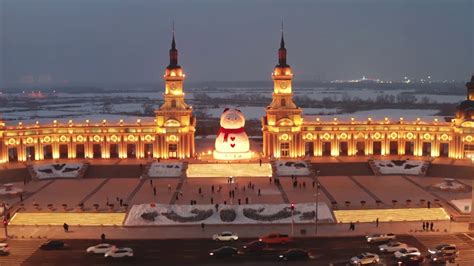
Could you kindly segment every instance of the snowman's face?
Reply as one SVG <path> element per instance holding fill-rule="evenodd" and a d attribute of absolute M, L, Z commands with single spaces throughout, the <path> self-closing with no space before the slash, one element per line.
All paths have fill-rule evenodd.
<path fill-rule="evenodd" d="M 239 111 L 241 110 L 233 109 L 226 109 L 222 115 L 221 114 L 220 123 L 221 127 L 228 129 L 236 129 L 244 127 L 245 123 L 245 119 L 244 115 Z"/>

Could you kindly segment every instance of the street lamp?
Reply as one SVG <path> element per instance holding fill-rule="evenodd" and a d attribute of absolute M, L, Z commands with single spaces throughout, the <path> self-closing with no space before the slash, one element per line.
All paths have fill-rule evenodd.
<path fill-rule="evenodd" d="M 316 195 L 315 210 L 315 235 L 317 235 L 318 227 L 318 209 L 319 193 L 320 185 L 318 179 L 320 171 L 319 169 L 316 173 L 315 181 L 316 183 L 316 192 L 315 197 Z"/>
<path fill-rule="evenodd" d="M 295 204 L 293 203 L 291 203 L 291 214 L 292 218 L 291 229 L 291 233 L 293 237 L 294 235 L 294 214 Z"/>

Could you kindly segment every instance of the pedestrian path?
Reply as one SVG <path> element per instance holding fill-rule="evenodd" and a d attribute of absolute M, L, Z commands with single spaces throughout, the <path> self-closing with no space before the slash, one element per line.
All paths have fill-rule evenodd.
<path fill-rule="evenodd" d="M 21 265 L 38 249 L 42 242 L 41 240 L 8 240 L 7 242 L 10 248 L 10 254 L 6 256 L 0 256 L 0 265 Z"/>
<path fill-rule="evenodd" d="M 359 182 L 352 176 L 348 176 L 349 179 L 351 180 L 359 187 L 364 191 L 377 202 L 384 204 L 380 198 L 379 198 L 373 193 Z"/>
<path fill-rule="evenodd" d="M 178 184 L 177 184 L 175 192 L 174 192 L 172 197 L 170 201 L 170 204 L 174 204 L 176 201 L 176 197 L 178 197 L 183 185 L 184 181 L 186 177 L 181 177 L 181 178 Z"/>
<path fill-rule="evenodd" d="M 79 202 L 79 204 L 83 204 L 89 199 L 103 187 L 106 183 L 110 181 L 110 178 L 107 178 L 87 195 Z"/>
<path fill-rule="evenodd" d="M 278 182 L 277 185 L 278 188 L 282 197 L 284 203 L 290 203 L 288 196 L 286 192 L 282 186 L 280 182 Z"/>
<path fill-rule="evenodd" d="M 125 204 L 129 205 L 132 200 L 137 193 L 141 188 L 145 182 L 147 180 L 143 178 L 137 185 L 135 188 L 130 194 L 125 201 Z"/>

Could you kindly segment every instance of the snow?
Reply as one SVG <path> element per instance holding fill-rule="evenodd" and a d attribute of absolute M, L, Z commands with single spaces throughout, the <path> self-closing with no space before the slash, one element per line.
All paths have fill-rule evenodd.
<path fill-rule="evenodd" d="M 453 179 L 449 178 L 445 178 L 444 182 L 433 184 L 432 187 L 442 190 L 447 191 L 453 191 L 468 190 L 468 187 L 465 185 L 456 181 Z"/>
<path fill-rule="evenodd" d="M 38 179 L 62 178 L 77 178 L 79 174 L 80 171 L 84 165 L 83 163 L 66 163 L 63 167 L 58 167 L 58 171 L 54 166 L 55 164 L 43 164 L 33 165 L 33 169 L 35 172 Z M 67 169 L 72 169 L 70 170 L 72 171 L 64 171 Z M 64 164 L 56 164 L 58 165 L 62 165 Z M 77 170 L 72 170 L 73 169 L 75 169 L 78 168 Z M 43 171 L 49 171 L 47 172 L 41 172 Z"/>
<path fill-rule="evenodd" d="M 306 176 L 310 175 L 310 170 L 308 164 L 304 161 L 303 161 L 280 160 L 275 162 L 276 170 L 276 175 L 279 176 L 289 176 L 293 175 L 300 176 Z"/>
<path fill-rule="evenodd" d="M 185 224 L 199 224 L 203 223 L 208 224 L 271 224 L 292 223 L 292 218 L 291 217 L 270 222 L 271 221 L 259 221 L 248 218 L 243 215 L 243 209 L 247 208 L 256 209 L 265 208 L 260 214 L 264 215 L 268 215 L 276 213 L 286 207 L 289 207 L 288 204 L 262 204 L 240 205 L 227 205 L 221 206 L 219 210 L 226 209 L 234 209 L 237 215 L 235 220 L 232 222 L 225 222 L 221 221 L 219 213 L 216 213 L 214 205 L 180 205 L 158 204 L 153 203 L 154 207 L 149 204 L 132 205 L 124 225 L 128 226 L 170 225 L 184 224 L 170 220 L 160 213 L 165 213 L 171 210 L 182 216 L 193 216 L 191 210 L 195 209 L 206 210 L 213 209 L 213 215 L 203 221 L 187 222 Z M 334 222 L 334 219 L 329 208 L 326 203 L 320 202 L 318 204 L 318 221 L 325 222 Z M 295 211 L 304 212 L 315 212 L 315 203 L 300 203 L 295 205 Z M 149 221 L 141 218 L 141 214 L 145 212 L 153 212 L 153 211 L 159 214 L 155 219 L 155 221 Z M 300 218 L 301 214 L 294 215 L 294 223 L 314 223 L 314 219 L 304 220 Z"/>
<path fill-rule="evenodd" d="M 468 198 L 470 199 L 461 199 L 451 200 L 451 202 L 457 209 L 463 213 L 470 213 L 471 211 L 471 209 L 472 199 Z"/>
<path fill-rule="evenodd" d="M 414 175 L 418 175 L 422 172 L 422 167 L 425 163 L 424 161 L 410 160 L 401 160 L 399 161 L 403 164 L 399 165 L 397 165 L 393 162 L 397 160 L 373 160 L 374 164 L 379 170 L 381 174 L 387 174 L 387 175 L 391 174 Z M 412 166 L 414 166 L 410 168 L 408 165 Z"/>
<path fill-rule="evenodd" d="M 182 175 L 182 171 L 183 163 L 181 162 L 166 163 L 164 162 L 155 162 L 151 164 L 148 174 L 149 177 L 179 177 Z"/>

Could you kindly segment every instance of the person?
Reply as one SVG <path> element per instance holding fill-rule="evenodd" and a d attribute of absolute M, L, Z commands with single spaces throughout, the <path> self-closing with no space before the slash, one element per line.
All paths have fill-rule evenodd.
<path fill-rule="evenodd" d="M 215 205 L 216 213 L 218 210 L 219 206 L 220 205 L 216 203 Z"/>
<path fill-rule="evenodd" d="M 214 193 L 214 185 L 212 185 L 211 188 L 211 192 Z"/>
<path fill-rule="evenodd" d="M 238 201 L 238 205 L 241 205 L 241 199 L 239 197 Z"/>
<path fill-rule="evenodd" d="M 168 185 L 168 189 L 170 192 L 171 188 L 171 185 L 169 183 Z"/>
<path fill-rule="evenodd" d="M 69 227 L 67 223 L 64 223 L 63 226 L 65 232 L 68 232 Z"/>
<path fill-rule="evenodd" d="M 150 186 L 154 185 L 153 184 L 153 179 L 150 178 Z"/>
<path fill-rule="evenodd" d="M 213 204 L 213 197 L 211 197 L 210 202 L 211 200 L 211 204 Z"/>
<path fill-rule="evenodd" d="M 270 176 L 269 178 L 269 182 L 271 185 L 272 181 L 272 178 Z"/>
<path fill-rule="evenodd" d="M 23 202 L 23 197 L 21 193 L 20 196 L 20 201 Z"/>
<path fill-rule="evenodd" d="M 123 200 L 121 197 L 119 201 L 120 206 L 123 206 Z"/>
<path fill-rule="evenodd" d="M 259 160 L 259 165 L 262 166 L 262 159 Z"/>
<path fill-rule="evenodd" d="M 352 222 L 350 222 L 349 227 L 349 231 L 352 231 Z"/>
<path fill-rule="evenodd" d="M 303 180 L 303 188 L 306 188 L 306 184 Z"/>
<path fill-rule="evenodd" d="M 422 227 L 424 232 L 426 229 L 426 224 L 423 220 L 423 226 Z"/>
<path fill-rule="evenodd" d="M 376 221 L 376 227 L 379 227 L 379 219 L 377 216 Z"/>
<path fill-rule="evenodd" d="M 427 203 L 427 207 L 429 210 L 431 206 L 431 202 L 429 200 Z"/>
<path fill-rule="evenodd" d="M 312 181 L 312 187 L 315 188 L 315 181 Z"/>
<path fill-rule="evenodd" d="M 140 169 L 144 168 L 143 167 L 142 163 L 141 165 L 140 163 Z"/>
<path fill-rule="evenodd" d="M 154 196 L 156 196 L 156 187 L 154 187 L 153 190 Z"/>
<path fill-rule="evenodd" d="M 106 238 L 105 234 L 103 232 L 100 237 L 101 237 L 101 241 L 104 242 L 105 242 Z"/>
<path fill-rule="evenodd" d="M 203 223 L 201 223 L 201 227 L 202 231 L 205 231 L 205 224 Z"/>
<path fill-rule="evenodd" d="M 201 187 L 199 187 L 198 192 L 200 195 L 202 191 L 201 188 Z"/>
<path fill-rule="evenodd" d="M 433 231 L 433 227 L 434 225 L 432 221 L 430 224 L 430 231 Z"/>
<path fill-rule="evenodd" d="M 261 191 L 262 190 L 258 189 L 258 196 L 261 196 Z"/>

